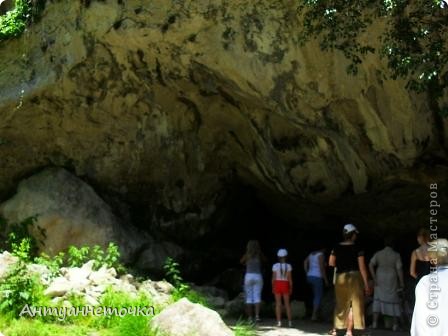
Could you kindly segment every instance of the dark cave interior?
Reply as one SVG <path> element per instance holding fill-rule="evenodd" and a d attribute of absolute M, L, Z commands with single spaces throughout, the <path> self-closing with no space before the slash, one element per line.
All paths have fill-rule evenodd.
<path fill-rule="evenodd" d="M 324 221 L 332 225 L 307 224 L 305 219 L 303 223 L 290 223 L 274 212 L 258 197 L 255 188 L 241 186 L 232 197 L 232 206 L 227 209 L 225 222 L 195 244 L 201 248 L 197 253 L 196 258 L 201 260 L 199 268 L 192 272 L 187 272 L 187 279 L 200 284 L 213 284 L 226 290 L 231 298 L 241 291 L 244 271 L 244 267 L 239 264 L 239 259 L 244 253 L 248 240 L 258 239 L 263 251 L 269 262 L 264 266 L 264 278 L 263 299 L 270 303 L 273 299 L 271 292 L 271 265 L 276 262 L 276 253 L 279 248 L 286 248 L 289 252 L 288 261 L 293 267 L 294 292 L 292 299 L 310 302 L 311 291 L 306 282 L 306 277 L 303 268 L 303 261 L 310 252 L 325 246 L 327 259 L 333 246 L 342 240 L 342 226 L 350 221 L 338 216 L 327 216 Z M 418 247 L 415 230 L 409 229 L 408 231 L 392 234 L 395 242 L 395 249 L 402 257 L 404 275 L 407 282 L 412 283 L 409 273 L 410 256 L 413 249 Z M 375 252 L 383 248 L 383 237 L 380 231 L 371 228 L 368 232 L 361 230 L 357 242 L 364 247 L 367 264 Z M 440 226 L 439 237 L 447 235 L 446 229 Z M 331 283 L 331 268 L 326 268 Z M 372 208 L 381 206 L 372 202 Z"/>

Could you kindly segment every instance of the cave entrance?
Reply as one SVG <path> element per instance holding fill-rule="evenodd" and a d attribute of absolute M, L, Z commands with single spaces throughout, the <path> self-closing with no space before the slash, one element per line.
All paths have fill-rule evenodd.
<path fill-rule="evenodd" d="M 231 193 L 225 215 L 220 217 L 219 224 L 215 224 L 215 229 L 196 244 L 201 247 L 198 258 L 202 261 L 198 270 L 189 275 L 188 279 L 200 284 L 213 284 L 226 290 L 232 298 L 241 292 L 244 271 L 244 267 L 239 264 L 239 260 L 245 251 L 246 243 L 253 238 L 259 240 L 261 247 L 269 262 L 264 266 L 264 279 L 263 300 L 272 302 L 273 298 L 271 291 L 271 266 L 277 261 L 276 253 L 279 248 L 286 248 L 289 253 L 288 261 L 293 267 L 294 293 L 292 299 L 309 302 L 311 298 L 311 291 L 306 282 L 306 277 L 303 268 L 303 261 L 310 252 L 320 247 L 327 247 L 326 260 L 332 247 L 340 241 L 342 237 L 341 233 L 343 225 L 349 222 L 346 218 L 350 218 L 350 208 L 347 209 L 347 217 L 341 216 L 323 216 L 321 224 L 308 224 L 305 217 L 303 221 L 291 222 L 285 218 L 289 217 L 275 212 L 263 201 L 259 198 L 255 189 L 245 185 L 234 187 Z M 409 261 L 412 250 L 417 247 L 414 229 L 395 237 L 396 244 L 395 248 L 402 256 L 405 278 L 409 272 Z M 361 232 L 357 241 L 365 248 L 367 263 L 375 252 L 383 248 L 383 237 L 379 235 L 368 234 Z M 330 282 L 333 274 L 329 274 Z"/>

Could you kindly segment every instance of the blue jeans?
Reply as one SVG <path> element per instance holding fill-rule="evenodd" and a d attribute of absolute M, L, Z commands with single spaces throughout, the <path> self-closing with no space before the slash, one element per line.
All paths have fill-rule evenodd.
<path fill-rule="evenodd" d="M 323 296 L 323 292 L 324 286 L 323 279 L 319 277 L 309 276 L 307 278 L 307 282 L 311 285 L 313 293 L 313 307 L 319 307 Z"/>

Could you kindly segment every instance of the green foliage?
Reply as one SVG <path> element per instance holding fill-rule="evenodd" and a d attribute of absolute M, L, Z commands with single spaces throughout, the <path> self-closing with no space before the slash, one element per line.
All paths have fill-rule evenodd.
<path fill-rule="evenodd" d="M 155 309 L 150 298 L 146 295 L 142 293 L 135 297 L 125 292 L 115 290 L 108 288 L 101 298 L 100 306 L 116 308 L 118 312 L 121 308 L 135 307 L 141 307 Z M 102 316 L 95 319 L 94 326 L 104 328 L 123 329 L 132 328 L 128 324 L 131 320 L 136 324 L 136 328 L 141 328 L 139 327 L 144 324 L 147 328 L 151 316 L 136 315 L 131 317 L 127 316 L 127 321 L 123 322 L 123 317 L 121 317 L 117 314 L 107 314 L 106 316 Z"/>
<path fill-rule="evenodd" d="M 13 9 L 9 11 L 5 14 L 0 16 L 0 41 L 20 36 L 24 31 L 29 23 L 34 19 L 38 19 L 43 9 L 45 4 L 45 0 L 15 0 L 15 5 Z"/>
<path fill-rule="evenodd" d="M 256 334 L 255 330 L 253 325 L 251 324 L 246 323 L 240 320 L 239 320 L 233 329 L 235 336 L 255 336 Z"/>
<path fill-rule="evenodd" d="M 0 16 L 0 40 L 2 40 L 19 36 L 24 31 L 29 20 L 31 15 L 31 1 L 23 0 L 15 0 L 15 8 L 4 15 Z"/>
<path fill-rule="evenodd" d="M 165 263 L 163 267 L 164 268 L 167 279 L 175 288 L 179 288 L 183 286 L 187 286 L 188 287 L 189 286 L 185 284 L 180 272 L 179 267 L 180 265 L 173 258 L 169 257 L 168 257 L 165 262 Z"/>
<path fill-rule="evenodd" d="M 67 253 L 67 266 L 70 267 L 80 267 L 84 264 L 89 260 L 90 248 L 87 246 L 78 247 L 71 245 L 73 246 L 69 246 Z"/>
<path fill-rule="evenodd" d="M 38 257 L 34 258 L 34 263 L 44 265 L 49 269 L 52 277 L 53 277 L 59 274 L 60 269 L 64 264 L 65 257 L 65 253 L 63 252 L 59 252 L 56 256 L 52 257 L 51 257 L 45 253 L 40 253 L 42 254 Z"/>
<path fill-rule="evenodd" d="M 9 232 L 7 240 L 7 249 L 22 260 L 26 261 L 30 261 L 32 257 L 37 254 L 37 240 L 29 234 L 29 228 L 33 226 L 37 219 L 36 215 L 28 218 L 19 223 L 9 225 Z M 44 233 L 41 231 L 42 235 Z M 6 221 L 5 224 L 6 227 Z"/>
<path fill-rule="evenodd" d="M 125 272 L 125 268 L 120 262 L 120 254 L 119 249 L 117 245 L 113 243 L 109 243 L 105 254 L 104 257 L 101 262 L 103 264 L 108 265 L 108 267 L 114 267 L 117 271 L 117 272 L 121 273 Z M 100 260 L 98 255 L 93 259 L 96 260 Z M 95 257 L 95 252 L 94 255 Z"/>
<path fill-rule="evenodd" d="M 131 335 L 136 336 L 148 336 L 153 333 L 151 333 L 148 327 L 149 323 L 149 318 L 145 317 L 130 315 L 126 315 L 120 319 L 119 324 L 115 330 L 115 334 L 118 336 L 127 336 Z"/>
<path fill-rule="evenodd" d="M 37 306 L 47 301 L 46 297 L 43 294 L 43 287 L 38 276 L 29 273 L 26 268 L 26 263 L 19 261 L 10 269 L 7 275 L 0 283 L 0 293 L 1 298 L 0 305 L 0 313 L 7 314 L 18 317 L 23 307 L 27 304 Z"/>
<path fill-rule="evenodd" d="M 97 245 L 93 246 L 92 248 L 88 246 L 77 247 L 75 246 L 70 246 L 67 252 L 67 265 L 70 267 L 80 267 L 85 263 L 90 260 L 94 260 L 94 269 L 98 269 L 105 264 L 108 268 L 113 267 L 117 270 L 118 273 L 122 273 L 125 272 L 125 268 L 120 262 L 120 254 L 118 246 L 114 243 L 110 242 L 105 252 L 101 247 Z"/>
<path fill-rule="evenodd" d="M 31 260 L 32 240 L 31 238 L 24 238 L 16 242 L 16 237 L 14 233 L 11 233 L 9 236 L 12 242 L 11 245 L 11 250 L 12 254 L 16 256 L 20 259 L 24 261 L 29 261 Z"/>
<path fill-rule="evenodd" d="M 40 320 L 18 319 L 19 320 L 6 321 L 1 324 L 3 329 L 2 330 L 6 335 L 11 336 L 64 336 L 68 335 L 75 336 L 84 336 L 89 335 L 89 329 L 84 326 L 76 326 L 72 325 L 64 326 L 53 324 L 46 323 Z"/>
<path fill-rule="evenodd" d="M 437 99 L 442 96 L 448 85 L 448 70 L 447 66 L 448 52 L 447 36 L 448 28 L 448 5 L 443 8 L 441 0 L 418 0 L 411 2 L 404 0 L 358 0 L 354 1 L 336 0 L 300 0 L 299 10 L 303 15 L 303 26 L 298 39 L 303 43 L 313 38 L 318 38 L 323 50 L 334 49 L 341 50 L 351 63 L 346 71 L 355 75 L 364 55 L 368 53 L 379 52 L 382 56 L 387 58 L 388 65 L 394 79 L 400 77 L 408 80 L 407 88 L 420 92 L 431 91 L 431 96 Z M 371 39 L 360 38 L 361 33 L 365 32 L 367 27 L 375 23 L 380 27 L 384 24 L 385 29 L 378 37 L 381 46 L 380 50 L 376 50 L 370 45 Z"/>
<path fill-rule="evenodd" d="M 192 302 L 201 304 L 205 306 L 209 305 L 205 297 L 199 293 L 191 289 L 191 288 L 183 279 L 179 267 L 180 265 L 172 258 L 168 256 L 163 267 L 168 281 L 173 285 L 175 289 L 172 295 L 174 301 L 180 300 L 182 298 L 186 297 Z"/>

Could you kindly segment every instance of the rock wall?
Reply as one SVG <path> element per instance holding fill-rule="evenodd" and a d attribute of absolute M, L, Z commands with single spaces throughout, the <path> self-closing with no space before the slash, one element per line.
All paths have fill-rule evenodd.
<path fill-rule="evenodd" d="M 376 195 L 386 194 L 390 184 L 405 183 L 412 190 L 424 190 L 427 181 L 446 181 L 446 125 L 432 114 L 426 96 L 406 91 L 405 82 L 386 79 L 387 69 L 377 54 L 368 56 L 355 77 L 346 74 L 347 60 L 338 52 L 322 52 L 315 41 L 300 47 L 297 36 L 301 21 L 293 1 L 163 1 L 130 0 L 126 1 L 92 1 L 88 7 L 80 1 L 48 1 L 41 20 L 33 24 L 21 38 L 0 43 L 0 197 L 4 198 L 11 193 L 19 180 L 44 166 L 64 166 L 90 181 L 107 193 L 114 193 L 146 209 L 148 222 L 141 224 L 168 237 L 190 240 L 204 235 L 212 228 L 210 221 L 224 200 L 228 183 L 236 179 L 255 188 L 263 200 L 283 215 L 318 222 L 321 212 L 348 214 L 336 203 L 367 192 Z M 380 33 L 382 24 L 377 22 L 363 37 L 371 39 Z M 364 218 L 363 210 L 359 207 L 359 218 Z M 363 203 L 359 199 L 347 205 Z"/>

